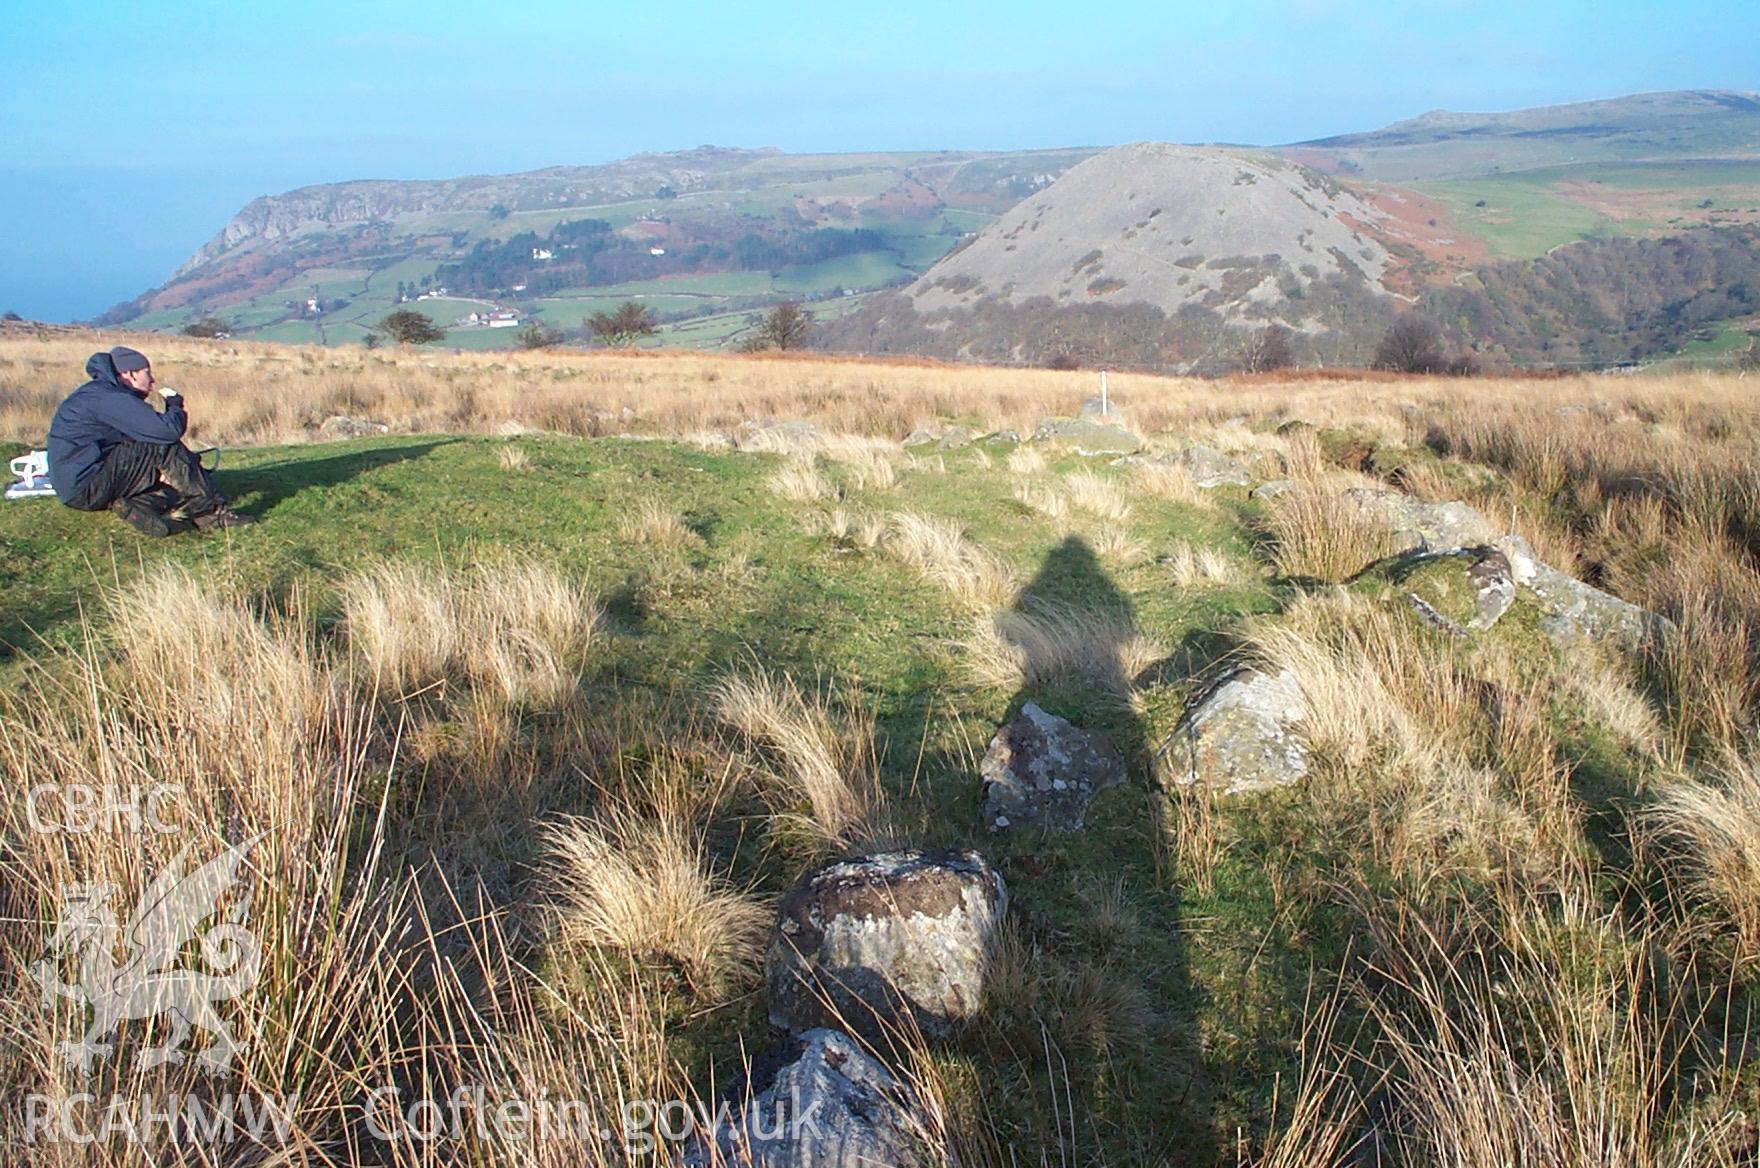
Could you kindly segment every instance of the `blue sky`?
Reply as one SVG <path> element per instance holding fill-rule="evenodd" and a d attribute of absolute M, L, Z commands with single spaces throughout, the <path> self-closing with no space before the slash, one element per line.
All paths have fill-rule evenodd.
<path fill-rule="evenodd" d="M 713 144 L 805 151 L 1106 145 L 1144 139 L 1278 143 L 1376 127 L 1432 109 L 1497 110 L 1665 89 L 1760 89 L 1760 5 L 1751 0 L 1341 3 L 1330 0 L 1266 0 L 1242 3 L 927 3 L 915 0 L 847 4 L 450 2 L 393 5 L 287 0 L 271 5 L 193 2 L 10 4 L 0 22 L 0 308 L 47 320 L 86 317 L 158 283 L 251 197 L 351 177 L 433 178 L 605 161 L 635 152 Z"/>

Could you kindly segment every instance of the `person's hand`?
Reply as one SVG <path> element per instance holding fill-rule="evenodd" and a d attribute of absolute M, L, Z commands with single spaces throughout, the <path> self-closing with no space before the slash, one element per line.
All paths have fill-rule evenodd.
<path fill-rule="evenodd" d="M 181 396 L 179 392 L 169 387 L 159 386 L 158 391 L 162 399 L 166 404 L 171 405 L 179 404 Z"/>

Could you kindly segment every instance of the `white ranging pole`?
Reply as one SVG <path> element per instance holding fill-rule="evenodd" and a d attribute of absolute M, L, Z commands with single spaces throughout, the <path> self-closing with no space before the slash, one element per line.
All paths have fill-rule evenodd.
<path fill-rule="evenodd" d="M 1102 412 L 1102 418 L 1109 417 L 1108 391 L 1107 384 L 1107 372 L 1103 369 L 1100 373 L 1100 392 Z"/>

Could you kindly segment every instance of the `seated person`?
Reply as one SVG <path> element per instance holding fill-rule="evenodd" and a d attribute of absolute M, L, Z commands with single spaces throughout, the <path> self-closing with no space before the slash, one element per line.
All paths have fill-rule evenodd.
<path fill-rule="evenodd" d="M 90 380 L 64 400 L 53 415 L 47 442 L 51 483 L 59 499 L 68 506 L 88 511 L 110 508 L 135 529 L 154 538 L 169 535 L 173 521 L 187 520 L 203 531 L 246 525 L 256 519 L 229 509 L 197 457 L 181 441 L 188 423 L 180 395 L 171 389 L 160 390 L 164 411 L 156 411 L 144 400 L 156 384 L 149 360 L 134 348 L 120 347 L 92 354 L 85 367 Z"/>

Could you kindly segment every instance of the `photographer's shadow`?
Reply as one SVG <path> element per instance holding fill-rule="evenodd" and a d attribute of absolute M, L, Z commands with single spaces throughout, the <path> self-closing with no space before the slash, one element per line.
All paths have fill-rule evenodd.
<path fill-rule="evenodd" d="M 1153 777 L 1150 733 L 1133 695 L 1167 670 L 1138 630 L 1135 608 L 1082 537 L 1070 534 L 1051 550 L 1009 611 L 997 616 L 996 632 L 1017 651 L 1022 680 L 1008 707 L 1011 722 L 1029 701 L 1080 729 L 1105 735 L 1124 763 L 1123 782 L 1098 791 L 1086 808 L 1084 826 L 1066 834 L 1038 827 L 1006 831 L 1011 884 L 1021 906 L 1015 922 L 1025 947 L 1045 954 L 1044 980 L 1055 999 L 1071 985 L 1134 982 L 1144 990 L 1152 1009 L 1105 1018 L 1092 1011 L 1057 1011 L 1065 1019 L 1059 1039 L 1069 1078 L 1064 1085 L 1095 1108 L 1142 1078 L 1162 1079 L 1167 1106 L 1151 1108 L 1154 1140 L 1168 1156 L 1194 1163 L 1209 1163 L 1217 1154 L 1207 1115 L 1195 1102 L 1208 1094 L 1196 1033 L 1196 1001 L 1182 934 L 1180 894 L 1163 853 L 1172 837 L 1168 806 Z M 1063 873 L 1055 882 L 1042 877 L 1052 869 Z M 1119 1045 L 1118 1036 L 1134 1030 L 1133 1039 Z M 1115 913 L 1104 911 L 1108 902 L 1123 906 Z M 1121 928 L 1106 921 L 1137 921 Z"/>

